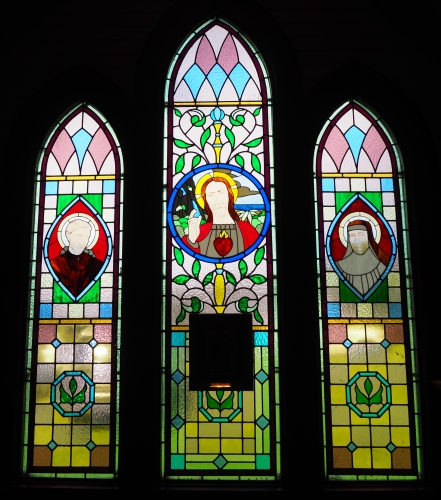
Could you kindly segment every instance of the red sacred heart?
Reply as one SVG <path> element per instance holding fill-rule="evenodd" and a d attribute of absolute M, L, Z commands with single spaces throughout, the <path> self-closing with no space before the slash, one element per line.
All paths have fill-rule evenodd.
<path fill-rule="evenodd" d="M 233 246 L 233 244 L 232 240 L 229 236 L 225 231 L 222 231 L 220 235 L 213 242 L 213 244 L 217 253 L 222 257 L 223 257 L 228 254 L 231 250 Z"/>

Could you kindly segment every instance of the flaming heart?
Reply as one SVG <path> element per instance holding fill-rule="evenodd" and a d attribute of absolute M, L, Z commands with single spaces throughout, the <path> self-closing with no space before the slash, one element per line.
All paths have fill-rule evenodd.
<path fill-rule="evenodd" d="M 226 256 L 231 250 L 233 246 L 233 243 L 227 232 L 224 229 L 214 241 L 213 244 L 217 253 L 222 257 Z"/>

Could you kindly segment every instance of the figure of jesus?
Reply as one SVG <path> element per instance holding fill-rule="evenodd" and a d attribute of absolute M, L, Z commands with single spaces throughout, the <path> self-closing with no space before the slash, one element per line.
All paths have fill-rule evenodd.
<path fill-rule="evenodd" d="M 214 258 L 233 256 L 242 252 L 250 247 L 257 239 L 259 235 L 253 226 L 248 221 L 240 221 L 238 216 L 234 209 L 234 196 L 228 181 L 222 177 L 209 178 L 202 186 L 201 194 L 208 217 L 206 223 L 201 225 L 202 216 L 196 208 L 191 211 L 188 221 L 188 236 L 184 236 L 183 242 L 196 252 Z"/>

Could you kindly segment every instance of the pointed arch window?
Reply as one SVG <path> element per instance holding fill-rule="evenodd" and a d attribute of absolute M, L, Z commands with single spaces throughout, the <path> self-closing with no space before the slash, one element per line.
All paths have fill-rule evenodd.
<path fill-rule="evenodd" d="M 417 479 L 421 472 L 416 356 L 410 259 L 406 218 L 406 200 L 404 178 L 399 148 L 383 120 L 358 102 L 350 101 L 341 106 L 327 121 L 317 141 L 314 164 L 316 179 L 316 220 L 320 301 L 319 305 L 322 355 L 323 416 L 325 425 L 326 473 L 329 479 Z"/>
<path fill-rule="evenodd" d="M 23 473 L 29 476 L 61 477 L 114 477 L 117 472 L 118 426 L 118 397 L 119 377 L 117 371 L 120 329 L 121 278 L 120 274 L 122 250 L 121 242 L 122 178 L 123 168 L 121 150 L 114 132 L 104 117 L 88 103 L 75 106 L 54 128 L 41 151 L 36 172 L 30 282 L 30 295 L 26 393 L 24 423 Z"/>
<path fill-rule="evenodd" d="M 276 305 L 276 267 L 273 181 L 270 85 L 264 63 L 253 45 L 226 22 L 213 20 L 195 31 L 184 43 L 170 69 L 166 85 L 165 104 L 164 223 L 163 370 L 163 421 L 162 473 L 165 478 L 276 479 L 280 474 L 278 370 L 278 339 Z"/>

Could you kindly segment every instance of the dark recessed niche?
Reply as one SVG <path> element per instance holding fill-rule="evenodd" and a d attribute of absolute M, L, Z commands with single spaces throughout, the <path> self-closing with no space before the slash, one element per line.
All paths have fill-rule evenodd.
<path fill-rule="evenodd" d="M 219 388 L 230 388 L 234 390 L 253 390 L 253 341 L 252 314 L 219 314 L 215 315 L 189 314 L 189 355 L 190 371 L 189 376 L 190 390 L 207 390 Z"/>

